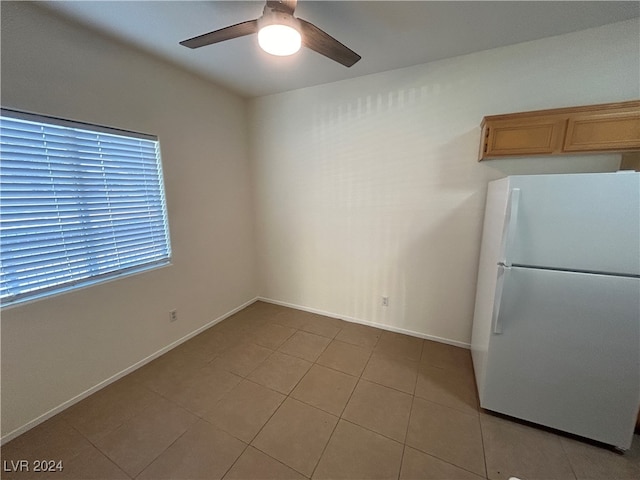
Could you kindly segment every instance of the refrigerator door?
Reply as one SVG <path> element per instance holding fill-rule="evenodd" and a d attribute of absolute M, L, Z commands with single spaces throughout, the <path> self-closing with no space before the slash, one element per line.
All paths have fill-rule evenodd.
<path fill-rule="evenodd" d="M 499 310 L 491 327 L 484 384 L 480 389 L 480 403 L 484 408 L 626 449 L 630 448 L 640 397 L 640 278 L 632 278 L 512 267 L 504 269 L 502 291 L 496 294 Z"/>
<path fill-rule="evenodd" d="M 481 249 L 479 263 L 471 347 L 476 383 L 481 395 L 486 371 L 486 360 L 489 343 L 493 308 L 496 291 L 500 259 L 502 255 L 501 239 L 503 236 L 509 198 L 509 188 L 508 178 L 490 182 L 488 188 Z"/>
<path fill-rule="evenodd" d="M 509 188 L 511 192 L 519 189 L 515 204 L 515 215 L 511 214 L 502 239 L 506 249 L 502 261 L 507 265 L 515 265 L 577 271 L 632 275 L 640 275 L 640 173 L 625 172 L 621 173 L 515 176 L 509 177 Z M 514 204 L 514 196 L 510 195 L 510 201 Z"/>

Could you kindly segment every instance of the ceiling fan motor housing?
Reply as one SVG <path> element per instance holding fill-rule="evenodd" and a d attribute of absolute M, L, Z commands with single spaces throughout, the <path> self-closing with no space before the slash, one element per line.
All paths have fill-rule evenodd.
<path fill-rule="evenodd" d="M 291 14 L 277 9 L 271 8 L 267 5 L 263 11 L 263 15 L 258 20 L 258 30 L 270 25 L 284 25 L 293 28 L 300 33 L 301 29 L 299 21 Z"/>

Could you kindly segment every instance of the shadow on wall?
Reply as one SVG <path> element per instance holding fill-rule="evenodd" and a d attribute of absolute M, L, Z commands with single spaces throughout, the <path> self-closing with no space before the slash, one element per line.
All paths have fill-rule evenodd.
<path fill-rule="evenodd" d="M 485 168 L 476 159 L 480 133 L 479 127 L 473 127 L 437 146 L 425 160 L 428 164 L 428 178 L 421 204 L 412 213 L 411 224 L 415 227 L 398 257 L 399 278 L 394 295 L 402 299 L 400 310 L 394 311 L 394 324 L 410 330 L 426 333 L 443 338 L 464 341 L 469 335 L 475 297 L 475 285 L 487 182 L 503 175 Z"/>
<path fill-rule="evenodd" d="M 427 333 L 441 338 L 468 341 L 473 314 L 480 236 L 482 224 L 485 192 L 477 190 L 462 194 L 451 194 L 448 199 L 442 199 L 443 206 L 441 215 L 436 218 L 430 214 L 427 225 L 406 247 L 400 260 L 404 291 L 400 293 L 404 300 L 405 307 L 398 319 L 407 329 Z M 416 223 L 426 223 L 421 219 L 416 219 Z"/>
<path fill-rule="evenodd" d="M 469 334 L 474 302 L 477 263 L 487 181 L 503 175 L 490 172 L 475 160 L 480 128 L 474 128 L 441 145 L 427 145 L 416 156 L 405 160 L 414 164 L 404 183 L 392 181 L 396 178 L 391 172 L 380 181 L 391 184 L 392 190 L 403 192 L 398 198 L 396 193 L 388 198 L 387 209 L 370 210 L 365 208 L 351 212 L 346 238 L 351 248 L 342 261 L 343 278 L 349 279 L 348 311 L 355 317 L 416 332 L 463 341 Z M 390 296 L 390 307 L 381 307 L 381 295 Z M 384 207 L 384 197 L 379 197 L 377 207 Z M 364 231 L 370 236 L 357 235 Z"/>
<path fill-rule="evenodd" d="M 278 111 L 284 123 L 278 127 L 284 134 L 278 142 L 264 141 L 269 168 L 264 168 L 265 236 L 269 255 L 267 272 L 274 298 L 342 315 L 464 342 L 470 335 L 487 182 L 510 174 L 616 170 L 620 158 L 548 159 L 511 159 L 477 162 L 481 116 L 476 105 L 465 100 L 468 89 L 463 80 L 419 86 L 424 77 L 408 78 L 388 84 L 378 75 L 374 83 L 360 83 L 360 89 L 319 87 L 312 98 L 300 91 Z M 382 307 L 382 296 L 389 296 L 389 307 Z"/>
<path fill-rule="evenodd" d="M 438 179 L 432 177 L 429 160 L 440 139 L 431 128 L 424 128 L 425 116 L 432 117 L 435 126 L 438 116 L 433 98 L 441 94 L 444 88 L 415 86 L 412 79 L 406 89 L 381 91 L 379 84 L 371 93 L 366 92 L 330 102 L 314 103 L 312 126 L 305 139 L 312 147 L 305 163 L 306 171 L 297 178 L 312 178 L 298 197 L 306 206 L 308 217 L 299 221 L 306 223 L 305 231 L 314 230 L 320 235 L 307 238 L 312 244 L 318 242 L 312 238 L 323 238 L 323 245 L 314 245 L 315 269 L 319 278 L 334 278 L 332 285 L 324 285 L 322 298 L 332 298 L 332 306 L 352 317 L 385 323 L 385 317 L 392 309 L 380 310 L 380 297 L 395 289 L 402 276 L 397 261 L 406 239 L 413 229 L 411 212 L 422 209 L 424 195 Z M 299 274 L 309 276 L 309 263 L 305 263 Z"/>

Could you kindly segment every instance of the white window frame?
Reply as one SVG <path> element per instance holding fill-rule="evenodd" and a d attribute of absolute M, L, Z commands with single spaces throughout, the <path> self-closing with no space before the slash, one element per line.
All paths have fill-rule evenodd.
<path fill-rule="evenodd" d="M 156 136 L 9 109 L 1 108 L 0 129 L 0 306 L 6 307 L 171 264 L 171 245 L 159 140 Z"/>

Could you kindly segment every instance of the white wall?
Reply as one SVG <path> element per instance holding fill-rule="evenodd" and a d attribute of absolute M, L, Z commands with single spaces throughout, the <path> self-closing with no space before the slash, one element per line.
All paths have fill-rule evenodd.
<path fill-rule="evenodd" d="M 612 171 L 618 168 L 619 156 L 504 160 L 478 163 L 479 125 L 484 115 L 635 99 L 640 96 L 639 30 L 637 20 L 335 83 L 255 99 L 251 102 L 252 156 L 256 197 L 258 244 L 262 296 L 278 301 L 462 344 L 470 341 L 483 211 L 487 181 L 512 173 Z M 381 296 L 390 296 L 390 307 L 381 307 Z"/>
<path fill-rule="evenodd" d="M 2 106 L 149 133 L 160 136 L 173 252 L 172 266 L 2 311 L 2 433 L 3 437 L 189 333 L 257 296 L 252 200 L 250 190 L 245 101 L 224 90 L 155 59 L 52 16 L 49 12 L 24 3 L 2 2 Z M 169 324 L 169 309 L 177 309 L 179 321 Z"/>

